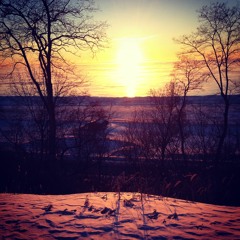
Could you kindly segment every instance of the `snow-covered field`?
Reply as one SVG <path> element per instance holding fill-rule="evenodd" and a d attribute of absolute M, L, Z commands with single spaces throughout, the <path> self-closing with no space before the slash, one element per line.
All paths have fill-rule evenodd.
<path fill-rule="evenodd" d="M 138 193 L 107 193 L 86 193 L 82 194 L 62 195 L 44 195 L 10 194 L 0 194 L 0 233 L 1 239 L 105 239 L 103 240 L 112 239 L 240 239 L 240 207 L 234 207 L 220 206 L 186 201 L 177 199 L 165 198 L 160 196 L 148 195 L 142 195 Z"/>

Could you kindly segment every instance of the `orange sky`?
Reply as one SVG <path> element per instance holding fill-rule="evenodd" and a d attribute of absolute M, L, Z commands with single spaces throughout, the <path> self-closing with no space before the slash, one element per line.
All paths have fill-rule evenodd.
<path fill-rule="evenodd" d="M 196 29 L 198 22 L 198 16 L 196 10 L 209 3 L 209 0 L 95 0 L 96 4 L 100 10 L 94 14 L 93 19 L 107 22 L 109 26 L 107 33 L 109 40 L 108 47 L 101 51 L 93 58 L 91 52 L 86 52 L 80 53 L 81 57 L 77 57 L 71 56 L 70 60 L 78 67 L 77 72 L 81 74 L 90 84 L 87 89 L 91 96 L 101 96 L 124 97 L 145 96 L 149 94 L 150 89 L 156 89 L 164 86 L 170 79 L 170 75 L 172 68 L 172 63 L 177 60 L 176 55 L 179 50 L 179 46 L 172 40 L 184 34 L 189 34 Z M 82 90 L 82 85 L 78 88 Z"/>
<path fill-rule="evenodd" d="M 174 43 L 173 38 L 178 37 L 184 34 L 189 34 L 196 29 L 198 22 L 196 10 L 210 1 L 204 0 L 140 0 L 98 0 L 96 3 L 101 11 L 95 14 L 95 19 L 100 20 L 106 20 L 110 26 L 108 30 L 109 44 L 108 48 L 98 53 L 96 57 L 92 59 L 91 54 L 86 53 L 74 63 L 78 64 L 86 75 L 91 84 L 88 90 L 91 95 L 106 96 L 128 96 L 128 97 L 148 95 L 150 89 L 161 87 L 170 80 L 169 74 L 172 66 L 171 63 L 176 60 L 176 56 L 179 46 Z"/>

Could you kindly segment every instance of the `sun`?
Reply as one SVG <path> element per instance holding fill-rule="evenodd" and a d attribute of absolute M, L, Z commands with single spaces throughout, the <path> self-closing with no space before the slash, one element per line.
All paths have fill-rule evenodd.
<path fill-rule="evenodd" d="M 141 43 L 136 39 L 128 38 L 124 38 L 119 41 L 119 44 L 117 50 L 116 59 L 117 73 L 117 77 L 119 82 L 125 89 L 125 95 L 128 97 L 133 97 L 136 95 L 136 91 L 139 83 L 139 78 L 141 71 L 141 64 L 143 61 L 144 57 L 143 52 L 141 48 Z"/>
<path fill-rule="evenodd" d="M 136 39 L 126 38 L 127 39 L 123 38 L 119 43 L 119 45 L 117 53 L 117 63 L 121 65 L 130 65 L 137 64 L 141 62 L 143 58 L 143 55 L 142 50 L 141 50 L 139 41 L 135 40 Z"/>

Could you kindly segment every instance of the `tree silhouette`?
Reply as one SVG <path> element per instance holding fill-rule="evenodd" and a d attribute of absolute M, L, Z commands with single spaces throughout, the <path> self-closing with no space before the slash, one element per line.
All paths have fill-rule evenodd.
<path fill-rule="evenodd" d="M 124 138 L 123 138 L 127 145 L 125 148 L 125 153 L 128 158 L 138 158 L 139 162 L 143 160 L 154 161 L 156 165 L 164 167 L 165 161 L 172 154 L 176 151 L 176 147 L 177 137 L 179 133 L 177 122 L 178 114 L 178 109 L 177 109 L 180 98 L 178 94 L 178 91 L 176 83 L 172 81 L 159 90 L 151 90 L 149 99 L 148 97 L 150 108 L 148 109 L 140 109 L 135 111 L 133 118 L 127 127 L 123 134 Z"/>
<path fill-rule="evenodd" d="M 54 73 L 59 72 L 66 73 L 66 68 L 62 65 L 68 63 L 65 56 L 70 53 L 75 54 L 80 50 L 90 49 L 94 54 L 98 48 L 102 48 L 105 41 L 105 35 L 106 23 L 93 21 L 90 15 L 97 10 L 94 6 L 94 1 L 90 0 L 20 0 L 16 1 L 8 0 L 1 0 L 0 5 L 0 45 L 1 59 L 6 60 L 8 64 L 12 66 L 10 73 L 15 73 L 20 65 L 21 71 L 26 70 L 28 75 L 25 77 L 30 79 L 45 108 L 47 113 L 48 133 L 48 153 L 49 159 L 55 159 L 56 155 L 56 128 L 55 97 L 54 84 L 57 80 Z"/>
<path fill-rule="evenodd" d="M 203 82 L 205 78 L 202 72 L 202 63 L 196 60 L 191 59 L 190 56 L 186 56 L 185 54 L 180 54 L 179 59 L 174 65 L 172 76 L 173 80 L 175 83 L 178 93 L 181 97 L 179 98 L 177 106 L 177 123 L 179 130 L 180 143 L 181 147 L 181 152 L 184 158 L 186 157 L 185 146 L 186 137 L 186 133 L 185 128 L 187 124 L 187 115 L 186 111 L 187 103 L 187 97 L 189 92 L 200 89 Z"/>
<path fill-rule="evenodd" d="M 203 6 L 199 11 L 199 26 L 195 32 L 189 35 L 186 35 L 177 40 L 184 48 L 185 53 L 190 54 L 191 57 L 203 62 L 210 79 L 214 81 L 217 86 L 224 103 L 223 118 L 223 126 L 216 152 L 216 162 L 220 160 L 221 153 L 228 130 L 229 114 L 229 107 L 230 103 L 229 98 L 232 93 L 236 90 L 237 83 L 237 79 L 234 79 L 233 72 L 234 69 L 238 68 L 240 57 L 239 59 L 240 47 L 240 6 L 228 7 L 226 3 L 220 3 L 212 3 L 208 6 Z"/>

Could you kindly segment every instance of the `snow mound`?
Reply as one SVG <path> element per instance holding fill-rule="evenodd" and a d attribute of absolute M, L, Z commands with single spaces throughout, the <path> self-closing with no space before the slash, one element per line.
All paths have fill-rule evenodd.
<path fill-rule="evenodd" d="M 61 195 L 45 195 L 13 194 L 0 194 L 0 236 L 4 239 L 100 239 L 176 239 L 240 239 L 240 207 L 234 207 L 220 206 L 186 201 L 178 199 L 167 198 L 159 196 L 134 193 L 85 193 L 83 194 Z"/>

